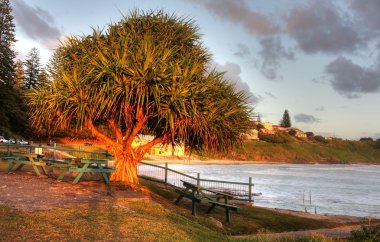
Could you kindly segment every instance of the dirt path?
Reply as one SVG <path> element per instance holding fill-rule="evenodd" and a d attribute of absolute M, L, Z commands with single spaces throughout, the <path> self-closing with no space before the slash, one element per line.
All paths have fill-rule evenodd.
<path fill-rule="evenodd" d="M 115 187 L 109 188 L 101 181 L 85 181 L 77 184 L 73 184 L 70 182 L 62 182 L 52 178 L 43 177 L 38 177 L 30 172 L 21 172 L 6 174 L 2 171 L 0 171 L 0 203 L 11 207 L 23 210 L 42 210 L 65 206 L 95 202 L 105 202 L 114 199 L 124 198 L 133 199 L 149 199 L 148 197 L 140 192 L 129 190 L 122 190 Z"/>

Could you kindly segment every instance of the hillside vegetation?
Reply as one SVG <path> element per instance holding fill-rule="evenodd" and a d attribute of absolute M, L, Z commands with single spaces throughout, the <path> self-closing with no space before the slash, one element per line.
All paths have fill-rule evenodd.
<path fill-rule="evenodd" d="M 380 154 L 379 141 L 349 141 L 337 140 L 321 142 L 311 141 L 296 141 L 292 140 L 291 142 L 281 142 L 273 143 L 266 141 L 248 141 L 243 143 L 242 147 L 235 149 L 227 159 L 248 160 L 279 162 L 314 163 L 341 163 L 346 164 L 357 163 L 380 164 Z"/>

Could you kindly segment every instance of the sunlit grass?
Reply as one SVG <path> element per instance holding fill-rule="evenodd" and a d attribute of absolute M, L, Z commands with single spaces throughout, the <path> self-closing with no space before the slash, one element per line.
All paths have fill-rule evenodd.
<path fill-rule="evenodd" d="M 0 206 L 0 237 L 8 241 L 23 241 L 27 240 L 36 241 L 44 240 L 55 241 L 81 241 L 85 240 L 90 241 L 118 241 L 122 240 L 135 241 L 220 241 L 226 241 L 227 237 L 214 231 L 208 229 L 184 217 L 171 212 L 156 204 L 140 202 L 130 202 L 122 204 L 112 203 L 96 203 L 79 206 L 41 211 L 18 211 L 4 206 Z"/>

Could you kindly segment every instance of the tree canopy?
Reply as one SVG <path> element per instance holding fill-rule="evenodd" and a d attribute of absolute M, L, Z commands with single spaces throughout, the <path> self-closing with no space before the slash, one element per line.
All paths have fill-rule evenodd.
<path fill-rule="evenodd" d="M 12 85 L 15 69 L 14 59 L 16 55 L 12 48 L 15 42 L 15 26 L 13 22 L 12 10 L 10 5 L 9 0 L 0 0 L 0 84 Z"/>
<path fill-rule="evenodd" d="M 282 119 L 280 123 L 281 128 L 282 127 L 285 127 L 290 128 L 291 126 L 291 121 L 288 110 L 286 109 L 284 112 Z"/>
<path fill-rule="evenodd" d="M 33 91 L 30 102 L 33 124 L 51 129 L 85 128 L 91 131 L 93 135 L 107 144 L 116 159 L 116 172 L 110 178 L 114 180 L 122 180 L 131 183 L 137 182 L 136 168 L 137 164 L 151 147 L 159 143 L 166 145 L 184 144 L 188 150 L 206 150 L 214 152 L 224 152 L 241 140 L 241 134 L 247 131 L 250 115 L 250 106 L 246 103 L 247 98 L 244 93 L 236 91 L 233 85 L 224 78 L 223 74 L 210 69 L 211 55 L 203 45 L 196 25 L 190 20 L 160 11 L 142 12 L 134 11 L 119 22 L 109 24 L 105 31 L 96 30 L 90 35 L 79 37 L 70 37 L 55 53 L 53 64 L 53 86 Z M 153 140 L 138 147 L 131 146 L 137 134 L 148 134 L 154 136 Z"/>
<path fill-rule="evenodd" d="M 12 11 L 9 0 L 0 0 L 0 135 L 8 135 L 14 132 L 23 132 L 26 128 L 27 124 L 26 120 L 25 107 L 19 93 L 14 89 L 15 81 L 15 66 L 14 59 L 16 55 L 13 46 L 16 40 L 15 37 L 15 27 L 13 20 Z"/>
<path fill-rule="evenodd" d="M 39 78 L 41 70 L 40 57 L 38 50 L 34 46 L 29 52 L 24 63 L 25 69 L 24 88 L 27 89 L 32 89 L 37 87 L 40 85 L 39 80 L 40 82 Z"/>

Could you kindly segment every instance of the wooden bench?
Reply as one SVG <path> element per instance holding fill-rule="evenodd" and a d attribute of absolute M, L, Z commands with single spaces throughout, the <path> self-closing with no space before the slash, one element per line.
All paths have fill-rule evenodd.
<path fill-rule="evenodd" d="M 74 184 L 78 182 L 84 174 L 89 176 L 89 173 L 93 172 L 101 174 L 103 179 L 106 184 L 111 184 L 108 178 L 108 174 L 115 171 L 115 168 L 103 167 L 107 164 L 107 160 L 101 159 L 87 159 L 71 158 L 69 159 L 64 159 L 64 162 L 54 165 L 53 168 L 55 170 L 63 170 L 60 174 L 57 179 L 62 180 L 67 173 L 74 172 L 78 173 L 75 178 L 73 182 Z"/>
<path fill-rule="evenodd" d="M 227 223 L 230 223 L 230 210 L 238 212 L 239 207 L 228 203 L 228 201 L 234 199 L 233 195 L 211 189 L 202 187 L 185 181 L 182 181 L 185 188 L 183 189 L 176 188 L 175 190 L 179 195 L 177 199 L 173 202 L 177 205 L 184 196 L 192 201 L 192 215 L 196 215 L 196 203 L 206 202 L 211 204 L 210 208 L 208 209 L 207 213 L 209 213 L 213 210 L 215 206 L 219 206 L 225 208 L 226 215 L 226 219 Z"/>

